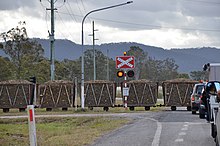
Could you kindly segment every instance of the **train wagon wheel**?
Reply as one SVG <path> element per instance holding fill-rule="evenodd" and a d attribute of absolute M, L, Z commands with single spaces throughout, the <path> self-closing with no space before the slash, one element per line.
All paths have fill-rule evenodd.
<path fill-rule="evenodd" d="M 52 108 L 46 108 L 46 111 L 52 111 Z"/>
<path fill-rule="evenodd" d="M 150 106 L 145 106 L 145 111 L 149 111 L 150 110 Z"/>
<path fill-rule="evenodd" d="M 134 111 L 135 107 L 133 106 L 129 107 L 130 112 L 131 111 Z"/>
<path fill-rule="evenodd" d="M 68 111 L 68 108 L 62 108 L 62 111 Z"/>
<path fill-rule="evenodd" d="M 88 107 L 90 111 L 91 110 L 92 112 L 93 108 L 94 107 Z"/>
<path fill-rule="evenodd" d="M 109 109 L 109 107 L 103 107 L 103 110 L 107 112 Z"/>
<path fill-rule="evenodd" d="M 25 112 L 25 108 L 19 108 L 19 112 Z"/>
<path fill-rule="evenodd" d="M 3 108 L 3 112 L 6 113 L 10 112 L 9 111 L 9 108 Z"/>
<path fill-rule="evenodd" d="M 171 110 L 174 111 L 176 111 L 176 106 L 171 106 Z"/>

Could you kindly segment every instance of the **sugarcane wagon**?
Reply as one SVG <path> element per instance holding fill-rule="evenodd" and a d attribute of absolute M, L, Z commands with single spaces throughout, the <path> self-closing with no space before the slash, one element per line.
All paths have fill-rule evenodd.
<path fill-rule="evenodd" d="M 158 83 L 143 79 L 144 80 L 134 80 L 127 82 L 127 84 L 129 91 L 129 95 L 127 98 L 127 106 L 128 106 L 130 110 L 134 110 L 135 107 L 145 107 L 145 110 L 150 110 L 150 107 L 155 106 L 157 101 L 158 91 Z M 124 97 L 123 93 L 122 96 Z M 123 89 L 123 86 L 122 87 Z"/>
<path fill-rule="evenodd" d="M 176 110 L 176 107 L 187 107 L 187 110 L 190 111 L 191 111 L 191 103 L 190 105 L 191 100 L 191 96 L 193 89 L 194 85 L 199 82 L 197 81 L 192 80 L 188 79 L 184 79 L 180 78 L 179 79 L 169 80 L 162 82 L 163 94 L 164 99 L 164 103 L 166 107 L 171 107 L 171 110 Z"/>
<path fill-rule="evenodd" d="M 103 107 L 104 112 L 109 110 L 109 107 L 114 107 L 115 103 L 116 93 L 116 83 L 112 81 L 102 80 L 96 80 L 94 81 L 86 81 L 84 85 L 85 93 L 84 91 L 85 97 L 85 106 L 91 108 L 89 109 L 93 109 L 93 107 Z"/>
<path fill-rule="evenodd" d="M 62 108 L 62 110 L 68 110 L 69 107 L 73 107 L 74 106 L 75 96 L 74 97 L 75 93 L 74 86 L 75 88 L 74 82 L 70 81 L 59 80 L 55 80 L 53 81 L 49 81 L 43 84 L 39 85 L 38 90 L 38 101 L 37 99 L 40 108 L 46 108 L 47 111 L 51 111 L 54 108 Z"/>
<path fill-rule="evenodd" d="M 3 109 L 3 112 L 9 112 L 9 109 L 14 108 L 18 108 L 20 112 L 21 111 L 25 111 L 25 110 L 27 106 L 30 102 L 30 98 L 33 88 L 33 83 L 26 80 L 9 80 L 5 81 L 1 81 L 0 84 L 0 108 Z"/>

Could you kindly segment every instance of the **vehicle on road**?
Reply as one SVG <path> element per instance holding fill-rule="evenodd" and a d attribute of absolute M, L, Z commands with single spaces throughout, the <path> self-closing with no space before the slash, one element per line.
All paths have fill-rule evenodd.
<path fill-rule="evenodd" d="M 217 128 L 216 124 L 219 105 L 218 94 L 216 93 L 220 92 L 220 82 L 216 81 L 210 81 L 205 85 L 205 89 L 202 95 L 201 101 L 202 101 L 201 105 L 200 106 L 199 113 L 200 111 L 200 119 L 202 114 L 206 113 L 206 118 L 209 123 L 210 121 L 211 127 L 211 136 L 214 138 L 216 138 L 217 132 Z"/>
<path fill-rule="evenodd" d="M 197 83 L 199 84 L 195 84 L 193 90 L 193 91 L 191 95 L 191 108 L 192 114 L 196 114 L 197 110 L 198 111 L 200 107 L 200 102 L 202 94 L 203 90 L 204 92 L 205 83 Z"/>
<path fill-rule="evenodd" d="M 220 112 L 218 112 L 217 111 L 216 118 L 216 128 L 215 126 L 216 130 L 216 137 L 215 138 L 216 146 L 219 146 L 220 140 Z M 219 103 L 220 99 L 220 92 L 218 92 L 217 100 Z M 218 111 L 220 110 L 220 105 L 218 108 Z"/>
<path fill-rule="evenodd" d="M 205 118 L 205 114 L 208 113 L 209 117 L 207 117 L 207 119 L 208 121 L 213 118 L 212 110 L 214 110 L 214 107 L 217 106 L 217 100 L 216 102 L 217 95 L 217 91 L 219 91 L 220 89 L 220 82 L 216 81 L 211 81 L 207 83 L 206 83 L 204 87 L 204 91 L 202 91 L 202 95 L 200 100 L 199 115 L 200 118 Z"/>

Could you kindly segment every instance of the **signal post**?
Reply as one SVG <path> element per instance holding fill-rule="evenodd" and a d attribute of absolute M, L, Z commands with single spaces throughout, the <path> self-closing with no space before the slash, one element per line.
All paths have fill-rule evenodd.
<path fill-rule="evenodd" d="M 129 77 L 133 77 L 134 75 L 134 71 L 132 70 L 128 70 L 130 69 L 134 69 L 135 59 L 134 61 L 134 56 L 127 56 L 127 54 L 128 53 L 124 52 L 124 56 L 117 56 L 116 59 L 116 69 L 121 69 L 117 72 L 117 76 L 120 77 L 124 77 L 123 88 L 123 89 L 124 103 L 125 110 L 127 110 L 128 104 L 127 106 L 127 101 L 129 94 L 129 87 L 127 85 L 127 76 Z"/>

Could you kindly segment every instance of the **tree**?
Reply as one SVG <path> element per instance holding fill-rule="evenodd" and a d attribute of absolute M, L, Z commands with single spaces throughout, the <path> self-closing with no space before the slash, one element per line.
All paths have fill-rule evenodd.
<path fill-rule="evenodd" d="M 63 61 L 59 63 L 60 62 L 56 62 L 56 75 L 58 79 L 71 80 L 71 81 L 74 80 L 75 77 L 80 78 L 81 78 L 81 73 L 80 66 L 81 68 L 80 64 L 81 65 L 79 60 L 71 61 L 73 60 L 64 59 Z"/>
<path fill-rule="evenodd" d="M 171 58 L 168 58 L 163 61 L 163 65 L 164 69 L 163 68 L 164 75 L 164 79 L 170 80 L 171 79 L 177 78 L 178 74 L 177 69 L 178 69 L 178 65 L 176 63 L 175 65 L 175 60 Z"/>
<path fill-rule="evenodd" d="M 154 81 L 161 81 L 173 79 L 178 77 L 178 71 L 177 73 L 178 65 L 176 65 L 174 60 L 169 58 L 168 58 L 164 60 L 157 60 L 150 57 L 149 57 L 145 64 L 145 68 L 146 70 L 144 71 L 142 71 L 146 73 L 146 79 L 148 79 Z"/>
<path fill-rule="evenodd" d="M 13 79 L 13 69 L 14 67 L 12 63 L 6 58 L 0 57 L 0 81 L 6 80 Z"/>
<path fill-rule="evenodd" d="M 142 49 L 137 46 L 131 46 L 129 51 L 127 53 L 128 56 L 134 56 L 135 58 L 135 70 L 134 68 L 135 74 L 135 79 L 137 80 L 139 79 L 141 74 L 140 74 L 145 61 L 146 61 L 147 57 L 147 53 L 142 50 Z"/>
<path fill-rule="evenodd" d="M 150 58 L 146 61 L 145 66 L 146 70 L 142 72 L 145 72 L 146 74 L 146 79 L 152 80 L 153 81 L 157 81 L 162 79 L 160 79 L 161 77 L 162 69 L 163 69 L 162 65 L 162 61 L 158 60 L 155 60 L 149 57 Z"/>
<path fill-rule="evenodd" d="M 20 25 L 15 28 L 13 28 L 7 32 L 3 35 L 4 39 L 6 42 L 5 46 L 3 49 L 6 54 L 9 55 L 10 59 L 15 66 L 16 68 L 16 75 L 17 79 L 24 78 L 25 72 L 27 72 L 25 69 L 27 64 L 30 65 L 34 64 L 32 63 L 37 63 L 39 60 L 43 58 L 44 48 L 43 50 L 42 46 L 35 41 L 30 41 L 27 36 L 26 28 L 23 26 L 24 24 Z"/>
<path fill-rule="evenodd" d="M 101 51 L 97 50 L 95 50 L 96 58 L 96 79 L 99 80 L 106 80 L 107 78 L 107 58 Z M 86 51 L 85 50 L 84 60 L 84 64 L 85 62 L 84 67 L 85 71 L 84 72 L 85 80 L 93 80 L 94 78 L 93 71 L 94 73 L 93 68 L 93 51 L 94 50 L 90 49 Z M 110 65 L 109 67 L 110 71 L 108 72 L 112 72 L 111 70 L 113 69 L 112 65 L 113 60 L 111 59 L 109 59 L 109 65 Z"/>
<path fill-rule="evenodd" d="M 189 75 L 186 73 L 179 73 L 178 76 L 178 78 L 181 78 L 190 79 Z"/>
<path fill-rule="evenodd" d="M 190 73 L 190 77 L 194 80 L 198 80 L 196 81 L 203 80 L 208 80 L 208 72 L 204 71 L 193 71 L 191 72 Z"/>

